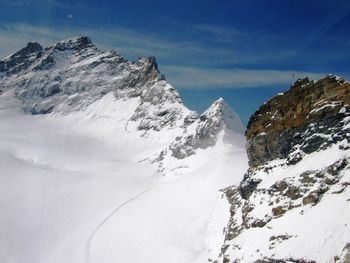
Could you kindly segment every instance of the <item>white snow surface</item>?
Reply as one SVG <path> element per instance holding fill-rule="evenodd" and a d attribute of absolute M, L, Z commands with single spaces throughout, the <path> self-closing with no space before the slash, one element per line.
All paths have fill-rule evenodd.
<path fill-rule="evenodd" d="M 229 143 L 224 139 L 226 131 L 222 130 L 215 145 L 204 150 L 199 148 L 195 154 L 184 159 L 168 158 L 164 165 L 173 168 L 164 176 L 157 172 L 157 163 L 151 163 L 147 158 L 158 153 L 174 140 L 182 131 L 178 126 L 168 129 L 142 131 L 137 129 L 138 123 L 130 120 L 139 104 L 139 97 L 118 99 L 110 92 L 84 109 L 61 114 L 57 111 L 50 114 L 34 115 L 22 113 L 21 103 L 11 90 L 0 95 L 0 234 L 0 258 L 3 263 L 36 262 L 53 263 L 72 262 L 76 263 L 133 262 L 175 262 L 204 262 L 217 256 L 224 238 L 223 231 L 229 217 L 229 206 L 219 190 L 232 184 L 238 184 L 247 168 L 247 159 L 244 146 L 244 136 L 238 133 L 232 133 L 233 138 Z"/>
<path fill-rule="evenodd" d="M 235 227 L 242 224 L 242 212 L 247 213 L 248 224 L 258 220 L 268 222 L 264 225 L 259 227 L 250 227 L 242 228 L 239 234 L 233 239 L 224 243 L 230 246 L 224 254 L 234 262 L 250 263 L 259 260 L 277 259 L 283 262 L 336 262 L 347 263 L 348 258 L 340 257 L 350 241 L 350 227 L 349 220 L 350 210 L 349 206 L 350 198 L 350 166 L 348 162 L 344 169 L 335 176 L 326 172 L 331 165 L 342 160 L 350 160 L 349 150 L 340 150 L 339 146 L 348 142 L 341 142 L 323 150 L 317 151 L 307 155 L 295 165 L 285 165 L 285 159 L 271 161 L 264 166 L 268 169 L 257 170 L 254 174 L 254 178 L 262 180 L 247 201 L 242 200 L 236 209 L 241 205 L 241 209 L 237 209 L 232 219 L 236 220 Z M 287 198 L 286 194 L 278 194 L 277 191 L 273 192 L 273 185 L 281 180 L 299 189 L 302 195 L 294 200 Z M 336 183 L 316 181 L 308 185 L 302 182 L 302 175 L 311 171 L 323 171 L 325 178 L 338 178 Z M 302 198 L 321 188 L 326 189 L 316 204 L 303 204 Z M 279 206 L 287 210 L 281 215 L 273 216 L 273 209 Z M 337 256 L 340 261 L 334 261 Z M 310 174 L 310 178 L 317 178 Z"/>
<path fill-rule="evenodd" d="M 263 259 L 280 259 L 286 262 L 297 259 L 333 262 L 335 256 L 347 257 L 345 248 L 350 244 L 349 218 L 350 182 L 349 161 L 335 177 L 326 171 L 324 177 L 318 178 L 316 173 L 343 159 L 349 160 L 349 146 L 346 140 L 324 150 L 307 155 L 297 164 L 288 166 L 285 160 L 275 160 L 265 165 L 267 170 L 256 171 L 252 176 L 262 181 L 248 200 L 242 200 L 236 192 L 237 201 L 231 208 L 220 190 L 231 186 L 236 190 L 248 168 L 243 127 L 239 118 L 221 98 L 200 116 L 183 105 L 178 92 L 161 76 L 154 58 L 141 58 L 135 62 L 128 61 L 117 52 L 100 50 L 85 37 L 60 42 L 39 52 L 7 57 L 0 67 L 0 192 L 0 262 L 9 263 L 35 262 L 50 263 L 106 263 L 187 263 L 206 262 L 210 259 L 225 262 L 227 258 L 248 263 Z M 298 188 L 303 196 L 292 200 L 273 189 L 273 185 L 281 181 Z M 303 204 L 303 200 L 316 190 L 325 191 L 316 205 Z M 231 240 L 224 240 L 230 228 L 240 233 Z M 315 183 L 301 183 L 306 171 Z M 287 210 L 281 215 L 274 215 L 273 209 L 279 206 Z M 261 221 L 266 224 L 255 227 L 253 223 Z"/>

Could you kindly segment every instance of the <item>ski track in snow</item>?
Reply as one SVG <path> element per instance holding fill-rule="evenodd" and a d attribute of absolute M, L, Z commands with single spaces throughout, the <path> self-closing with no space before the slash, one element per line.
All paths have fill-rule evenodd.
<path fill-rule="evenodd" d="M 137 199 L 151 190 L 152 190 L 152 188 L 148 188 L 150 189 L 145 190 L 133 197 L 127 200 L 120 205 L 115 209 L 105 218 L 98 224 L 92 233 L 91 233 L 87 243 L 86 249 L 86 253 L 87 263 L 89 263 L 91 262 L 90 257 L 91 245 L 94 238 L 97 233 L 105 224 L 109 219 L 113 216 L 122 208 L 126 205 L 133 201 Z"/>

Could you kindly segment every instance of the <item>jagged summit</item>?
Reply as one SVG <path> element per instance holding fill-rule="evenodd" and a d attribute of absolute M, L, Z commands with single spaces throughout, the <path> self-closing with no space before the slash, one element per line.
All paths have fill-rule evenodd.
<path fill-rule="evenodd" d="M 79 50 L 87 47 L 91 47 L 94 46 L 94 45 L 89 37 L 85 36 L 81 36 L 83 37 L 72 38 L 62 41 L 61 41 L 54 45 L 56 49 L 60 50 L 75 49 Z"/>
<path fill-rule="evenodd" d="M 160 131 L 164 129 L 179 129 L 178 137 L 184 137 L 183 145 L 179 144 L 177 140 L 171 145 L 172 157 L 183 158 L 194 153 L 196 148 L 204 148 L 215 145 L 218 133 L 224 129 L 239 133 L 243 132 L 243 126 L 238 116 L 222 98 L 218 100 L 205 112 L 201 116 L 191 111 L 184 106 L 176 89 L 166 82 L 164 76 L 160 73 L 155 57 L 141 57 L 136 61 L 129 61 L 117 52 L 98 49 L 88 37 L 83 36 L 62 41 L 43 49 L 39 44 L 32 43 L 20 52 L 20 59 L 13 63 L 10 70 L 5 66 L 10 64 L 5 61 L 0 62 L 4 73 L 0 76 L 0 85 L 2 92 L 13 90 L 15 94 L 22 102 L 24 111 L 33 114 L 43 114 L 52 113 L 67 114 L 78 111 L 83 112 L 87 110 L 89 106 L 108 95 L 115 100 L 130 101 L 136 101 L 127 120 L 128 122 L 137 125 L 137 130 L 146 132 L 153 131 Z M 183 146 L 187 149 L 179 150 Z"/>
<path fill-rule="evenodd" d="M 4 59 L 6 61 L 8 61 L 12 59 L 19 58 L 19 57 L 23 58 L 27 57 L 32 54 L 35 53 L 39 52 L 43 50 L 43 47 L 37 42 L 28 42 L 26 46 L 27 47 L 25 47 L 11 55 Z"/>
<path fill-rule="evenodd" d="M 161 74 L 158 68 L 158 65 L 155 57 L 151 56 L 152 57 L 140 57 L 137 63 L 144 66 L 146 74 L 146 75 L 150 76 L 150 78 L 156 79 L 165 80 L 165 76 Z"/>
<path fill-rule="evenodd" d="M 227 110 L 225 109 L 230 110 L 228 105 L 226 103 L 222 97 L 220 97 L 220 98 L 213 102 L 211 106 L 202 114 L 205 115 L 210 115 L 214 113 L 216 114 L 220 114 L 221 115 L 225 111 Z"/>
<path fill-rule="evenodd" d="M 7 75 L 19 73 L 20 71 L 24 70 L 29 67 L 31 63 L 35 60 L 37 54 L 43 50 L 42 46 L 39 43 L 35 42 L 29 42 L 26 47 L 25 47 L 0 61 L 0 76 L 3 74 L 9 74 Z"/>
<path fill-rule="evenodd" d="M 214 120 L 217 124 L 217 126 L 219 126 L 224 125 L 226 129 L 227 128 L 233 130 L 237 132 L 242 133 L 244 132 L 244 127 L 237 113 L 235 113 L 229 105 L 225 102 L 223 98 L 220 98 L 214 102 L 201 116 L 201 119 L 210 119 Z"/>
<path fill-rule="evenodd" d="M 88 36 L 80 36 L 78 37 L 74 37 L 63 40 L 60 41 L 50 46 L 45 48 L 47 50 L 66 51 L 70 50 L 81 51 L 82 49 L 91 48 L 97 48 L 95 45 Z"/>
<path fill-rule="evenodd" d="M 39 52 L 43 50 L 43 47 L 37 42 L 28 42 L 26 47 L 25 47 L 19 51 L 10 56 L 10 58 L 18 57 L 19 56 L 24 55 L 28 55 L 34 53 Z"/>
<path fill-rule="evenodd" d="M 89 37 L 83 36 L 82 37 L 72 38 L 62 41 L 58 42 L 58 43 L 44 49 L 38 42 L 28 42 L 26 46 L 20 50 L 9 56 L 0 61 L 0 72 L 7 75 L 16 74 L 30 68 L 30 66 L 34 64 L 36 60 L 46 55 L 47 64 L 44 65 L 49 66 L 54 63 L 53 58 L 51 55 L 55 52 L 60 51 L 80 51 L 84 49 L 91 48 L 96 48 L 91 41 Z M 45 67 L 43 68 L 38 67 L 37 69 L 46 69 Z"/>
<path fill-rule="evenodd" d="M 34 114 L 40 114 L 56 111 L 65 112 L 84 108 L 88 105 L 110 92 L 114 93 L 116 98 L 130 98 L 138 96 L 142 98 L 142 105 L 148 103 L 161 105 L 166 102 L 182 104 L 177 91 L 168 84 L 160 73 L 154 57 L 146 58 L 142 57 L 136 62 L 128 61 L 117 52 L 100 50 L 91 42 L 90 38 L 84 36 L 65 40 L 44 49 L 38 43 L 30 43 L 23 49 L 11 56 L 6 60 L 0 62 L 0 67 L 2 90 L 14 89 L 16 94 L 22 101 L 24 110 Z M 148 127 L 149 121 L 141 126 Z M 135 112 L 134 119 L 140 114 Z M 148 119 L 146 114 L 143 119 Z"/>
<path fill-rule="evenodd" d="M 204 149 L 213 146 L 217 143 L 219 134 L 223 132 L 227 135 L 233 133 L 237 136 L 243 134 L 244 129 L 239 117 L 221 97 L 211 105 L 204 113 L 199 116 L 196 114 L 189 114 L 185 119 L 186 128 L 181 136 L 178 136 L 173 143 L 171 143 L 167 150 L 163 152 L 160 159 L 164 158 L 166 152 L 170 152 L 172 156 L 181 159 L 193 155 L 197 149 Z"/>

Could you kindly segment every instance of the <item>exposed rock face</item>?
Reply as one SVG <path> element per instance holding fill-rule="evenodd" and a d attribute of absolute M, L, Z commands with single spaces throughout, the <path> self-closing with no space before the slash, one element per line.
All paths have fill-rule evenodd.
<path fill-rule="evenodd" d="M 29 42 L 26 47 L 13 54 L 4 60 L 0 62 L 0 75 L 1 73 L 9 75 L 18 73 L 22 70 L 27 69 L 33 62 L 36 58 L 38 56 L 40 56 L 40 53 L 43 49 L 41 45 L 39 43 L 35 42 Z"/>
<path fill-rule="evenodd" d="M 44 48 L 37 43 L 29 43 L 26 47 L 1 61 L 0 62 L 0 93 L 11 90 L 22 102 L 23 110 L 31 114 L 46 114 L 50 113 L 67 114 L 78 111 L 83 111 L 93 103 L 101 99 L 108 94 L 117 100 L 125 101 L 130 100 L 136 101 L 128 118 L 126 128 L 130 124 L 147 137 L 151 131 L 172 130 L 170 146 L 156 157 L 152 156 L 150 159 L 163 160 L 166 154 L 179 159 L 184 158 L 195 153 L 195 149 L 213 146 L 217 141 L 217 135 L 224 127 L 230 130 L 236 130 L 243 134 L 243 127 L 236 113 L 221 99 L 217 101 L 204 113 L 200 116 L 184 106 L 177 90 L 165 81 L 165 77 L 159 72 L 155 57 L 141 57 L 136 61 L 129 61 L 116 51 L 100 50 L 91 41 L 88 37 L 80 37 L 61 41 L 51 46 Z"/>
<path fill-rule="evenodd" d="M 44 49 L 37 43 L 30 43 L 24 48 L 0 62 L 0 93 L 9 90 L 14 90 L 15 94 L 23 103 L 24 111 L 34 114 L 43 114 L 53 112 L 67 112 L 84 109 L 93 102 L 99 100 L 108 93 L 112 92 L 117 99 L 139 98 L 139 104 L 130 121 L 137 121 L 139 130 L 159 130 L 166 126 L 173 126 L 178 121 L 182 122 L 190 111 L 184 107 L 177 91 L 165 81 L 164 76 L 159 72 L 156 60 L 153 56 L 148 58 L 141 57 L 137 62 L 129 61 L 116 52 L 98 49 L 87 36 L 62 41 Z"/>
<path fill-rule="evenodd" d="M 155 158 L 155 161 L 159 161 L 159 167 L 158 171 L 163 172 L 164 168 L 163 162 L 170 158 L 174 157 L 178 159 L 183 159 L 194 154 L 197 149 L 204 149 L 213 146 L 217 143 L 220 132 L 225 131 L 223 136 L 230 136 L 233 132 L 236 136 L 243 135 L 244 128 L 239 117 L 224 100 L 221 98 L 216 101 L 202 114 L 200 116 L 194 112 L 185 116 L 184 123 L 182 126 L 183 130 L 182 134 L 176 137 L 174 141 Z"/>
<path fill-rule="evenodd" d="M 350 158 L 346 157 L 331 164 L 323 168 L 314 170 L 306 170 L 300 173 L 276 181 L 272 184 L 268 186 L 258 186 L 265 179 L 260 179 L 264 176 L 278 176 L 278 169 L 282 166 L 277 166 L 267 165 L 263 166 L 258 169 L 250 169 L 238 188 L 242 198 L 246 200 L 244 204 L 246 208 L 243 214 L 243 223 L 246 229 L 252 227 L 260 227 L 266 225 L 269 221 L 282 215 L 292 209 L 307 205 L 316 205 L 322 199 L 320 198 L 332 188 L 331 194 L 334 195 L 340 193 L 337 191 L 344 191 L 347 186 L 341 180 L 349 166 L 350 162 Z M 261 210 L 265 209 L 265 213 L 256 214 L 254 210 L 259 209 L 258 200 L 269 200 L 267 206 Z M 256 182 L 253 189 L 251 189 L 252 182 Z"/>
<path fill-rule="evenodd" d="M 305 153 L 309 153 L 336 141 L 339 141 L 346 137 L 345 133 L 338 134 L 342 129 L 343 125 L 342 121 L 346 113 L 349 112 L 350 100 L 350 84 L 342 79 L 333 75 L 329 75 L 324 78 L 317 81 L 310 81 L 306 78 L 302 80 L 298 80 L 288 91 L 281 95 L 277 95 L 261 106 L 259 110 L 255 112 L 250 119 L 246 132 L 248 143 L 247 149 L 250 165 L 255 167 L 277 158 L 285 158 L 298 147 Z M 332 135 L 331 142 L 328 137 L 323 135 Z M 316 134 L 324 134 L 321 136 Z"/>
<path fill-rule="evenodd" d="M 334 259 L 335 262 L 344 263 L 350 262 L 350 243 L 347 243 L 342 252 L 340 256 L 335 256 Z"/>
<path fill-rule="evenodd" d="M 271 99 L 261 107 L 251 118 L 246 131 L 248 156 L 250 167 L 240 184 L 223 190 L 231 206 L 231 216 L 225 232 L 226 236 L 219 262 L 332 262 L 346 262 L 349 256 L 349 238 L 334 240 L 334 233 L 348 233 L 347 218 L 341 215 L 348 213 L 350 174 L 350 84 L 339 77 L 329 75 L 317 81 L 299 80 L 286 92 Z M 320 250 L 315 254 L 302 250 L 301 246 L 315 246 Z M 333 248 L 335 242 L 339 242 L 337 250 Z M 335 203 L 343 209 L 334 209 Z M 321 256 L 321 250 L 329 251 Z M 320 222 L 315 229 L 314 222 Z M 333 232 L 327 237 L 326 231 Z M 256 241 L 257 236 L 263 241 Z M 313 228 L 312 232 L 307 232 Z"/>
<path fill-rule="evenodd" d="M 193 154 L 196 148 L 200 148 L 204 149 L 215 144 L 217 140 L 217 135 L 222 129 L 226 128 L 231 131 L 235 131 L 239 133 L 243 133 L 244 128 L 237 114 L 233 112 L 229 105 L 221 98 L 219 100 L 215 101 L 209 109 L 199 116 L 192 115 L 188 116 L 187 121 L 190 122 L 196 120 L 195 124 L 184 131 L 184 133 L 181 137 L 177 137 L 175 141 L 170 145 L 169 149 L 174 157 L 181 159 Z M 194 130 L 190 128 L 195 127 Z"/>

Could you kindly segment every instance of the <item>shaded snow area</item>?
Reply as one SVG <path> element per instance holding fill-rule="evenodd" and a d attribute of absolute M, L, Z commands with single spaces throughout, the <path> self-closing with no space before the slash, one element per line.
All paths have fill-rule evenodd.
<path fill-rule="evenodd" d="M 109 92 L 82 109 L 62 114 L 58 111 L 43 115 L 31 115 L 22 112 L 23 104 L 10 90 L 0 95 L 0 234 L 0 262 L 90 263 L 119 262 L 154 262 L 181 263 L 205 262 L 219 254 L 224 238 L 223 230 L 229 219 L 229 205 L 219 190 L 233 184 L 238 185 L 247 167 L 244 138 L 242 134 L 222 128 L 216 135 L 216 143 L 205 148 L 199 147 L 193 154 L 181 159 L 167 155 L 162 162 L 163 171 L 159 172 L 159 162 L 153 160 L 177 138 L 182 136 L 183 130 L 178 124 L 158 130 L 141 130 L 138 122 L 131 119 L 140 108 L 140 97 L 131 97 L 125 100 Z M 181 106 L 182 111 L 189 112 L 185 107 Z M 328 202 L 333 202 L 330 194 Z M 313 230 L 307 226 L 308 231 Z"/>

